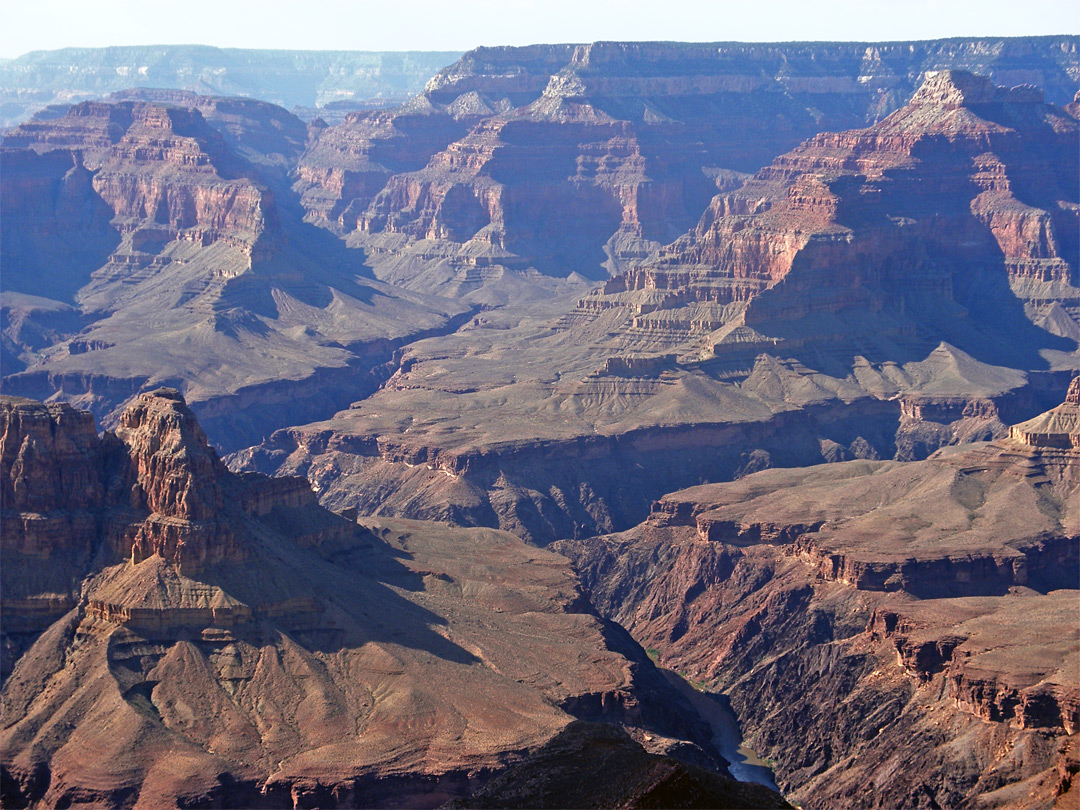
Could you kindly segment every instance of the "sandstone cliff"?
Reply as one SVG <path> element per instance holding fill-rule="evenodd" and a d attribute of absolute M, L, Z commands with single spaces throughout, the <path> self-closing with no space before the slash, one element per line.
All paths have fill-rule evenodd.
<path fill-rule="evenodd" d="M 7 397 L 0 402 L 4 648 L 2 791 L 4 805 L 115 807 L 221 804 L 232 806 L 438 806 L 450 799 L 467 799 L 510 764 L 554 777 L 576 759 L 557 748 L 574 719 L 592 721 L 593 736 L 617 736 L 625 762 L 612 772 L 594 768 L 589 777 L 617 792 L 640 762 L 649 763 L 653 782 L 625 791 L 628 801 L 679 787 L 679 778 L 692 778 L 698 801 L 708 806 L 785 807 L 778 794 L 729 779 L 705 724 L 622 630 L 587 611 L 568 563 L 507 534 L 404 521 L 353 522 L 319 508 L 305 481 L 229 473 L 176 390 L 144 394 L 121 416 L 116 434 L 97 436 L 89 413 Z"/>
<path fill-rule="evenodd" d="M 1007 83 L 1033 82 L 1047 89 L 1056 103 L 1066 103 L 1076 90 L 1069 73 L 1076 59 L 1074 44 L 1047 39 L 986 41 L 957 40 L 884 45 L 616 43 L 476 49 L 432 78 L 423 94 L 397 111 L 353 115 L 344 124 L 323 130 L 300 164 L 298 186 L 310 217 L 369 251 L 379 277 L 485 300 L 509 273 L 531 268 L 561 278 L 573 271 L 595 279 L 631 267 L 692 226 L 711 195 L 732 185 L 738 172 L 752 172 L 816 132 L 872 123 L 906 102 L 926 72 L 964 65 Z"/>
<path fill-rule="evenodd" d="M 221 440 L 240 447 L 293 420 L 320 415 L 374 389 L 395 348 L 409 338 L 450 328 L 467 307 L 394 290 L 364 278 L 365 268 L 334 238 L 300 221 L 301 212 L 286 179 L 307 138 L 306 125 L 287 112 L 264 102 L 220 99 L 159 91 L 130 92 L 126 100 L 78 103 L 61 116 L 35 119 L 6 134 L 3 143 L 3 292 L 5 392 L 80 402 L 111 426 L 129 397 L 165 383 L 182 389 Z"/>
<path fill-rule="evenodd" d="M 929 76 L 909 104 L 869 128 L 819 135 L 779 158 L 739 188 L 716 196 L 695 230 L 662 250 L 659 257 L 611 279 L 552 322 L 555 304 L 523 317 L 519 311 L 487 312 L 450 339 L 411 345 L 381 391 L 330 419 L 279 433 L 234 460 L 239 467 L 307 475 L 325 502 L 367 512 L 498 526 L 537 541 L 623 529 L 645 517 L 649 503 L 673 487 L 733 478 L 767 466 L 795 466 L 849 458 L 920 460 L 944 445 L 993 439 L 1056 402 L 1078 362 L 1077 205 L 1075 183 L 1080 126 L 1031 87 L 1004 88 L 967 72 L 948 70 Z M 452 171 L 475 172 L 485 159 L 478 131 L 527 125 L 511 115 L 502 123 L 487 121 L 453 148 Z M 428 206 L 417 186 L 416 206 Z M 626 468 L 644 471 L 627 481 Z"/>
<path fill-rule="evenodd" d="M 103 544 L 117 557 L 137 562 L 155 554 L 188 573 L 225 561 L 239 562 L 245 559 L 250 541 L 242 527 L 245 515 L 269 515 L 280 507 L 296 513 L 286 521 L 298 529 L 308 520 L 310 535 L 293 534 L 296 540 L 310 544 L 343 532 L 318 506 L 304 480 L 236 476 L 227 470 L 177 391 L 163 388 L 141 396 L 121 417 L 116 433 L 97 438 L 92 415 L 65 404 L 45 404 L 4 396 L 0 402 L 0 457 L 3 463 L 4 550 L 18 554 L 8 560 L 4 597 L 33 596 L 35 559 L 49 559 L 58 551 L 79 550 L 78 562 L 87 566 Z M 81 571 L 73 568 L 53 577 L 74 588 Z M 65 598 L 76 599 L 78 590 L 67 593 Z"/>
<path fill-rule="evenodd" d="M 729 696 L 752 746 L 775 763 L 779 783 L 800 806 L 1044 807 L 1074 801 L 1076 758 L 1069 741 L 1080 721 L 1076 612 L 1080 571 L 1080 455 L 1053 442 L 1026 443 L 1015 434 L 994 444 L 941 452 L 920 463 L 850 462 L 825 467 L 760 472 L 733 483 L 695 487 L 660 499 L 647 522 L 621 534 L 555 544 L 573 559 L 594 604 L 603 614 L 624 624 L 643 645 L 654 648 L 664 663 Z M 1068 401 L 1054 415 L 1075 412 L 1076 404 Z"/>
<path fill-rule="evenodd" d="M 1075 306 L 1080 297 L 1076 258 L 1080 245 L 1076 191 L 1078 124 L 1067 112 L 1044 103 L 1042 94 L 1030 86 L 1007 89 L 964 71 L 947 70 L 929 76 L 907 105 L 867 129 L 817 135 L 774 161 L 738 190 L 716 196 L 694 231 L 661 250 L 657 258 L 611 280 L 582 301 L 569 323 L 582 323 L 614 309 L 625 344 L 651 342 L 654 351 L 676 348 L 689 358 L 703 358 L 726 370 L 761 352 L 887 355 L 943 339 L 976 356 L 1029 365 L 1074 352 L 1080 332 Z M 1007 342 L 998 336 L 1007 320 L 1013 326 Z M 613 316 L 602 322 L 610 330 Z"/>
<path fill-rule="evenodd" d="M 1029 418 L 1062 399 L 1069 372 L 1026 371 L 988 364 L 946 344 L 908 361 L 855 359 L 854 367 L 818 358 L 816 368 L 796 359 L 763 354 L 737 374 L 723 375 L 710 368 L 653 355 L 630 355 L 612 348 L 610 334 L 523 321 L 499 327 L 514 316 L 492 312 L 452 337 L 412 345 L 404 352 L 400 369 L 378 392 L 327 420 L 280 431 L 259 445 L 228 457 L 233 468 L 306 476 L 331 508 L 503 528 L 537 543 L 626 529 L 646 518 L 651 503 L 676 487 L 733 479 L 767 467 L 792 467 L 855 459 L 919 459 L 948 444 L 996 439 L 1008 432 L 1007 425 Z"/>

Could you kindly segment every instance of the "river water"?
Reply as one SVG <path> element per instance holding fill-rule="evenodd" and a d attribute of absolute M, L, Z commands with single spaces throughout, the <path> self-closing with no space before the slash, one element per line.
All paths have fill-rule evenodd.
<path fill-rule="evenodd" d="M 697 711 L 709 724 L 713 731 L 713 743 L 728 762 L 731 774 L 736 780 L 760 784 L 779 792 L 772 770 L 755 752 L 743 745 L 741 730 L 736 716 L 722 697 L 697 690 L 675 671 L 659 668 L 669 682 L 683 693 Z"/>

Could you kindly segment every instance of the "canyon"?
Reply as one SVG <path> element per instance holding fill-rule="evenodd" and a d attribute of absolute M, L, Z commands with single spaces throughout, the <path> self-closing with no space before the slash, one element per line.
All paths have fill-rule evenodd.
<path fill-rule="evenodd" d="M 755 750 L 773 761 L 779 784 L 790 800 L 802 807 L 1027 807 L 1068 806 L 1075 801 L 1073 776 L 1080 768 L 1074 741 L 1080 717 L 1077 609 L 1080 572 L 1080 377 L 1074 379 L 1066 402 L 994 443 L 944 448 L 922 462 L 849 461 L 821 467 L 761 471 L 734 482 L 694 487 L 659 499 L 645 523 L 623 533 L 557 543 L 553 547 L 573 559 L 592 604 L 658 654 L 659 660 L 712 690 L 729 695 Z"/>
<path fill-rule="evenodd" d="M 0 152 L 0 436 L 4 806 L 674 806 L 931 808 L 1076 806 L 1080 715 L 1080 455 L 1080 53 L 1074 36 L 879 43 L 602 43 L 479 48 L 434 66 L 409 53 L 351 73 L 367 56 L 274 56 L 259 83 L 231 65 L 215 82 L 116 82 L 87 55 L 65 96 L 4 132 Z M 748 782 L 708 719 L 719 713 L 769 765 L 783 794 Z M 331 81 L 314 99 L 286 94 L 292 61 Z"/>
<path fill-rule="evenodd" d="M 909 104 L 868 129 L 818 136 L 775 160 L 736 191 L 716 196 L 697 228 L 633 270 L 608 280 L 555 319 L 509 308 L 486 313 L 455 336 L 409 345 L 397 373 L 375 394 L 327 420 L 274 433 L 265 443 L 233 457 L 238 468 L 306 474 L 332 507 L 496 526 L 541 543 L 626 528 L 645 517 L 650 502 L 676 487 L 733 477 L 767 466 L 798 466 L 848 458 L 921 459 L 944 444 L 998 437 L 1013 423 L 1054 405 L 1078 367 L 1080 302 L 1075 256 L 1079 248 L 1076 192 L 1078 123 L 1068 111 L 1046 104 L 1034 89 L 1005 90 L 969 73 L 946 70 L 928 78 Z"/>
<path fill-rule="evenodd" d="M 642 802 L 690 790 L 698 806 L 783 807 L 777 793 L 731 779 L 702 722 L 625 633 L 590 613 L 566 560 L 504 533 L 406 521 L 351 521 L 320 508 L 305 480 L 229 473 L 176 390 L 162 389 L 143 395 L 100 440 L 86 411 L 6 397 L 0 403 L 3 460 L 4 584 L 3 798 L 5 806 L 159 806 L 223 803 L 234 806 L 433 806 L 474 793 L 507 767 L 587 772 L 604 794 Z M 626 764 L 574 764 L 574 747 L 612 738 Z M 644 759 L 656 775 L 634 782 Z"/>
<path fill-rule="evenodd" d="M 751 173 L 818 132 L 866 126 L 905 104 L 927 72 L 962 66 L 1007 85 L 1030 82 L 1044 88 L 1053 103 L 1068 104 L 1075 93 L 1075 42 L 1047 40 L 956 40 L 882 45 L 621 43 L 476 49 L 433 77 L 422 94 L 396 112 L 351 114 L 343 124 L 325 129 L 298 165 L 298 185 L 308 217 L 370 252 L 376 275 L 406 286 L 446 291 L 475 300 L 499 300 L 522 270 L 563 277 L 571 270 L 595 281 L 628 269 L 692 227 L 715 193 L 740 186 L 741 173 Z M 1010 67 L 1020 62 L 1027 66 L 1023 75 Z"/>
<path fill-rule="evenodd" d="M 230 437 L 234 447 L 257 442 L 271 426 L 336 401 L 342 406 L 377 386 L 382 367 L 404 341 L 449 330 L 470 313 L 469 306 L 392 288 L 372 278 L 331 235 L 301 222 L 287 184 L 288 165 L 304 148 L 308 128 L 296 117 L 267 103 L 179 96 L 196 106 L 174 106 L 168 93 L 163 101 L 82 102 L 62 117 L 25 124 L 4 136 L 3 222 L 5 390 L 41 399 L 56 395 L 87 405 L 110 425 L 133 394 L 164 384 L 181 387 L 211 430 Z"/>
<path fill-rule="evenodd" d="M 834 336 L 837 308 L 857 309 L 874 322 L 890 317 L 880 337 L 903 339 L 906 358 L 920 361 L 942 340 L 991 364 L 1053 372 L 1067 365 L 1077 333 L 1071 255 L 1077 242 L 1075 189 L 1053 180 L 1075 163 L 1075 119 L 1031 94 L 985 102 L 976 94 L 947 122 L 927 113 L 952 103 L 927 91 L 906 114 L 895 112 L 869 130 L 904 129 L 906 137 L 867 135 L 868 141 L 807 142 L 745 184 L 746 175 L 821 130 L 866 125 L 906 102 L 924 76 L 959 62 L 1005 80 L 1037 80 L 1050 101 L 1066 105 L 1075 93 L 1075 42 L 1044 38 L 993 41 L 961 40 L 894 46 L 709 46 L 601 43 L 595 45 L 478 49 L 432 77 L 423 93 L 396 109 L 352 113 L 341 125 L 305 121 L 268 102 L 199 96 L 187 91 L 138 88 L 40 115 L 5 134 L 3 327 L 4 377 L 9 394 L 79 402 L 110 426 L 132 395 L 162 384 L 180 388 L 219 445 L 231 452 L 261 442 L 277 429 L 325 418 L 371 393 L 410 362 L 403 347 L 454 331 L 488 310 L 561 315 L 577 347 L 594 340 L 623 350 L 614 358 L 600 356 L 586 374 L 632 355 L 722 354 L 706 376 L 737 377 L 762 350 L 789 352 Z M 911 187 L 954 162 L 930 198 L 947 195 L 968 241 L 979 241 L 975 265 L 1007 256 L 1009 288 L 992 273 L 999 297 L 978 310 L 981 273 L 940 271 L 933 261 L 904 259 L 912 241 L 934 255 L 946 225 L 906 225 L 923 193 Z M 1018 357 L 1012 341 L 991 342 L 969 327 L 1004 316 L 1038 322 L 1027 343 L 1058 358 Z M 733 283 L 699 269 L 716 263 L 701 246 L 733 230 L 752 218 Z M 808 264 L 829 267 L 847 251 L 853 262 L 888 253 L 897 270 L 821 282 Z M 985 165 L 967 167 L 946 148 L 935 161 L 910 154 L 936 143 L 953 126 L 973 149 L 990 137 Z M 931 336 L 890 311 L 947 290 Z M 798 257 L 796 274 L 750 266 L 766 243 Z M 808 288 L 833 296 L 813 313 L 795 313 L 782 297 Z M 770 217 L 798 230 L 807 215 L 821 227 L 814 238 L 771 232 Z M 897 358 L 897 346 L 858 347 L 873 362 Z M 769 312 L 795 324 L 796 335 L 769 334 Z M 847 170 L 818 156 L 835 149 L 853 149 Z M 831 191 L 813 191 L 824 167 L 837 174 Z M 568 355 L 544 376 L 579 372 Z M 229 358 L 211 372 L 189 357 Z M 860 186 L 858 164 L 885 173 Z M 846 239 L 846 228 L 861 236 L 850 249 L 829 241 Z M 611 275 L 602 292 L 586 295 L 591 282 Z M 996 122 L 996 108 L 1028 112 Z M 531 345 L 532 335 L 511 330 L 507 337 Z M 967 194 L 980 197 L 977 213 L 964 208 Z"/>

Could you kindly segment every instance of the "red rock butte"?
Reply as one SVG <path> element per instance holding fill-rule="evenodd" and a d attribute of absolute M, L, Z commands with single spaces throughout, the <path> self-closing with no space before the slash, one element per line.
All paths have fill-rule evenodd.
<path fill-rule="evenodd" d="M 731 780 L 703 721 L 633 642 L 588 611 L 567 561 L 505 533 L 396 520 L 354 523 L 319 508 L 305 480 L 233 474 L 224 467 L 177 390 L 141 393 L 122 415 L 116 433 L 97 436 L 89 414 L 64 406 L 0 397 L 0 452 L 3 462 L 3 766 L 5 804 L 161 807 L 175 804 L 375 806 L 402 802 L 431 807 L 475 793 L 508 765 L 569 776 L 563 797 L 595 784 L 624 803 L 667 803 L 688 792 L 712 807 L 787 807 L 775 791 Z M 625 783 L 579 752 L 604 744 L 642 777 Z"/>
<path fill-rule="evenodd" d="M 1080 451 L 1080 376 L 1071 381 L 1065 402 L 1053 410 L 1020 424 L 1010 427 L 1009 438 L 1014 441 L 1033 448 L 1058 448 L 1066 450 Z"/>

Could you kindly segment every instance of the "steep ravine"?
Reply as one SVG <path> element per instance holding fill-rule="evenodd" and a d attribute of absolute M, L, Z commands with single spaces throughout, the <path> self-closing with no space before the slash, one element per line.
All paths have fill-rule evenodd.
<path fill-rule="evenodd" d="M 612 548 L 609 552 L 570 548 L 562 542 L 555 547 L 573 557 L 599 612 L 625 624 L 642 644 L 659 651 L 661 662 L 729 697 L 751 747 L 772 763 L 779 787 L 790 800 L 805 808 L 854 807 L 1049 807 L 1055 796 L 1069 789 L 1071 777 L 1066 733 L 1050 719 L 1022 721 L 991 712 L 1002 688 L 991 678 L 974 689 L 960 690 L 951 682 L 941 658 L 951 655 L 950 642 L 913 651 L 902 634 L 884 633 L 873 609 L 877 596 L 819 580 L 800 562 L 759 548 L 738 553 L 718 544 L 695 544 L 694 550 Z"/>
<path fill-rule="evenodd" d="M 972 447 L 947 448 L 924 461 L 909 463 L 856 461 L 804 470 L 768 470 L 735 482 L 695 487 L 664 497 L 641 525 L 619 534 L 557 542 L 551 547 L 571 558 L 592 603 L 602 616 L 620 623 L 665 666 L 730 699 L 751 748 L 773 764 L 778 786 L 793 803 L 805 808 L 1043 808 L 1076 806 L 1075 776 L 1080 770 L 1075 734 L 1080 727 L 1080 628 L 1076 627 L 1080 570 L 1080 383 L 1075 378 L 1064 403 L 1010 431 L 1008 438 Z"/>
<path fill-rule="evenodd" d="M 319 507 L 305 480 L 229 473 L 177 390 L 142 393 L 111 431 L 98 436 L 91 415 L 63 404 L 0 397 L 0 489 L 4 674 L 0 731 L 0 803 L 5 807 L 429 807 L 516 791 L 522 806 L 597 806 L 596 791 L 616 806 L 676 806 L 731 807 L 787 807 L 775 791 L 731 779 L 704 722 L 622 628 L 591 613 L 567 560 L 501 532 L 408 521 L 348 521 Z"/>

